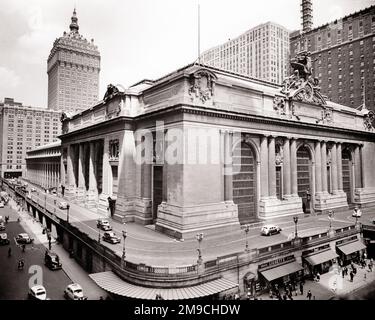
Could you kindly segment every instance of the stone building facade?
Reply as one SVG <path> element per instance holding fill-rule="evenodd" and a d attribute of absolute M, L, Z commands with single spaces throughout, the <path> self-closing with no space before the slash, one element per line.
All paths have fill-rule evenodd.
<path fill-rule="evenodd" d="M 61 177 L 68 198 L 107 213 L 108 197 L 116 200 L 114 218 L 123 221 L 134 221 L 144 224 L 155 224 L 156 229 L 178 238 L 188 238 L 203 230 L 209 233 L 239 231 L 240 225 L 280 216 L 308 213 L 324 213 L 332 209 L 348 208 L 350 204 L 375 205 L 375 155 L 374 131 L 368 110 L 359 111 L 326 100 L 320 93 L 316 80 L 312 79 L 310 61 L 305 55 L 294 61 L 293 67 L 296 72 L 281 86 L 197 64 L 189 65 L 155 81 L 142 81 L 122 92 L 110 85 L 103 101 L 89 109 L 63 119 Z"/>
<path fill-rule="evenodd" d="M 26 106 L 19 102 L 15 102 L 13 98 L 4 98 L 4 102 L 0 102 L 0 176 L 4 178 L 10 178 L 25 177 L 26 169 L 26 164 L 25 159 L 27 152 L 34 148 L 38 148 L 39 146 L 57 141 L 57 136 L 61 134 L 61 112 L 49 109 Z"/>
<path fill-rule="evenodd" d="M 56 188 L 56 191 L 60 186 L 60 176 L 61 142 L 57 141 L 52 143 L 41 146 L 32 150 L 28 151 L 25 159 L 26 163 L 26 172 L 25 179 L 43 188 L 48 189 Z"/>

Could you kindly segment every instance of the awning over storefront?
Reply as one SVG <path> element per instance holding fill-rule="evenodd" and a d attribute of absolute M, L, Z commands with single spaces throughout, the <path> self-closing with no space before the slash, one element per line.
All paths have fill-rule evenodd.
<path fill-rule="evenodd" d="M 326 250 L 326 251 L 318 253 L 315 254 L 304 258 L 310 264 L 314 266 L 329 261 L 338 257 L 338 256 L 334 251 L 330 250 Z"/>
<path fill-rule="evenodd" d="M 262 271 L 259 272 L 269 281 L 272 281 L 279 278 L 283 277 L 287 275 L 292 274 L 301 270 L 303 270 L 302 266 L 295 262 L 291 262 L 268 270 Z"/>
<path fill-rule="evenodd" d="M 366 247 L 363 243 L 359 241 L 354 241 L 356 242 L 351 242 L 351 243 L 336 247 L 340 250 L 340 251 L 346 255 L 365 249 L 366 249 Z"/>
<path fill-rule="evenodd" d="M 221 278 L 197 285 L 189 287 L 177 288 L 151 288 L 134 285 L 123 280 L 111 271 L 107 271 L 88 275 L 93 279 L 96 284 L 107 291 L 121 296 L 138 299 L 144 299 L 155 300 L 156 295 L 160 294 L 164 300 L 175 300 L 190 299 L 204 297 L 219 293 L 236 287 L 238 286 L 238 284 L 224 278 Z"/>

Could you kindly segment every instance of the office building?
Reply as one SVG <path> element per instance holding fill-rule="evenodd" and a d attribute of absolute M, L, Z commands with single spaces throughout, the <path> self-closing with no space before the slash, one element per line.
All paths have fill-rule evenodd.
<path fill-rule="evenodd" d="M 63 36 L 55 40 L 54 44 L 47 61 L 48 65 L 47 71 L 48 75 L 48 108 L 54 110 L 75 112 L 89 108 L 98 101 L 100 62 L 100 54 L 97 47 L 94 43 L 94 40 L 89 41 L 82 36 L 79 32 L 78 18 L 74 9 L 70 27 L 70 33 L 64 32 Z"/>
<path fill-rule="evenodd" d="M 215 47 L 204 52 L 201 56 L 200 62 L 207 65 L 258 79 L 280 84 L 288 74 L 289 52 L 289 31 L 280 25 L 271 22 L 267 22 L 251 29 L 237 37 L 221 45 Z"/>
<path fill-rule="evenodd" d="M 315 75 L 319 80 L 322 93 L 328 97 L 331 101 L 355 108 L 360 108 L 365 102 L 366 108 L 375 110 L 375 11 L 375 5 L 360 11 L 305 32 L 296 31 L 290 34 L 290 50 L 291 56 L 294 56 L 300 51 L 305 49 L 311 52 L 312 64 Z"/>
<path fill-rule="evenodd" d="M 1 177 L 6 178 L 10 178 L 24 176 L 26 168 L 25 158 L 27 151 L 45 144 L 57 141 L 57 136 L 61 134 L 61 112 L 47 109 L 24 106 L 20 102 L 15 102 L 13 98 L 4 98 L 4 101 L 0 103 L 0 163 Z"/>

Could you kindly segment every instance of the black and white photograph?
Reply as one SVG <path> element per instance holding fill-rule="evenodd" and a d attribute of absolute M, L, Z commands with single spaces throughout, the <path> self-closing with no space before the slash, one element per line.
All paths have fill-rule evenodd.
<path fill-rule="evenodd" d="M 127 307 L 134 316 L 239 315 L 261 299 L 271 306 L 293 300 L 313 304 L 315 300 L 375 300 L 375 0 L 137 0 L 0 0 L 0 302 L 16 300 L 104 300 Z M 172 309 L 167 303 L 178 303 L 179 308 Z"/>

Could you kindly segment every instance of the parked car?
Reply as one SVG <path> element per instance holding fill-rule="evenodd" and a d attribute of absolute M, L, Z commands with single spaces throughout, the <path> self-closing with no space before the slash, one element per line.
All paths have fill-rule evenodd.
<path fill-rule="evenodd" d="M 33 187 L 29 190 L 32 192 L 36 192 L 37 191 L 36 188 Z"/>
<path fill-rule="evenodd" d="M 47 250 L 45 254 L 45 265 L 51 270 L 57 270 L 62 269 L 62 264 L 61 264 L 59 256 L 55 253 L 51 251 Z"/>
<path fill-rule="evenodd" d="M 6 229 L 5 224 L 4 222 L 0 222 L 0 231 L 4 231 Z"/>
<path fill-rule="evenodd" d="M 67 209 L 68 207 L 68 203 L 65 201 L 60 201 L 57 203 L 58 207 L 58 208 L 63 209 Z"/>
<path fill-rule="evenodd" d="M 0 201 L 0 208 L 4 208 L 5 204 L 4 206 L 4 202 Z"/>
<path fill-rule="evenodd" d="M 71 283 L 73 284 L 69 284 L 64 291 L 64 294 L 65 298 L 72 300 L 87 300 L 87 297 L 83 295 L 83 291 L 81 286 L 80 285 L 76 283 Z"/>
<path fill-rule="evenodd" d="M 8 245 L 10 244 L 10 240 L 8 238 L 7 233 L 0 233 L 0 245 Z"/>
<path fill-rule="evenodd" d="M 21 233 L 16 236 L 16 240 L 18 244 L 27 244 L 32 243 L 34 239 L 33 239 L 26 233 Z"/>
<path fill-rule="evenodd" d="M 102 238 L 104 241 L 114 244 L 122 242 L 121 241 L 120 237 L 115 234 L 115 233 L 111 231 L 112 232 L 105 232 Z"/>
<path fill-rule="evenodd" d="M 274 225 L 266 225 L 261 228 L 261 235 L 271 236 L 269 235 L 271 235 L 280 233 L 282 229 L 278 226 Z"/>
<path fill-rule="evenodd" d="M 99 218 L 97 221 L 97 227 L 105 231 L 111 231 L 112 229 L 108 220 L 104 218 Z"/>
<path fill-rule="evenodd" d="M 43 300 L 47 300 L 47 296 L 46 289 L 41 285 L 35 285 L 29 289 L 29 291 L 28 295 L 30 299 Z"/>

